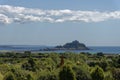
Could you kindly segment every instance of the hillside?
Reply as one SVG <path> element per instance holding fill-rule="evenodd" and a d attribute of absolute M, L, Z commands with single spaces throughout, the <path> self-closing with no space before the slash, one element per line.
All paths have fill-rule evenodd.
<path fill-rule="evenodd" d="M 56 46 L 53 48 L 46 48 L 42 50 L 44 51 L 49 51 L 62 50 L 89 50 L 88 46 L 87 48 L 85 44 L 78 42 L 80 41 L 74 40 L 76 41 L 73 41 L 69 43 L 67 43 L 63 45 Z"/>

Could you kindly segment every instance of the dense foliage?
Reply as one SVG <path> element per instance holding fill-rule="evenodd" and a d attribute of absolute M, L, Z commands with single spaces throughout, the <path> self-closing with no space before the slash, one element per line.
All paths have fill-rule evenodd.
<path fill-rule="evenodd" d="M 76 80 L 74 73 L 71 67 L 69 66 L 63 66 L 61 71 L 59 72 L 59 76 L 60 80 Z"/>
<path fill-rule="evenodd" d="M 101 53 L 92 54 L 94 53 L 73 53 L 69 52 L 61 53 L 32 53 L 29 51 L 25 51 L 24 53 L 8 52 L 1 52 L 0 55 L 0 80 L 120 80 L 120 56 L 116 54 L 104 54 L 100 52 Z M 61 60 L 62 62 L 62 64 L 61 65 Z M 60 57 L 62 56 L 62 58 Z M 62 60 L 60 59 L 64 59 Z"/>
<path fill-rule="evenodd" d="M 102 68 L 98 67 L 96 67 L 92 72 L 91 74 L 92 80 L 104 80 L 104 74 Z"/>

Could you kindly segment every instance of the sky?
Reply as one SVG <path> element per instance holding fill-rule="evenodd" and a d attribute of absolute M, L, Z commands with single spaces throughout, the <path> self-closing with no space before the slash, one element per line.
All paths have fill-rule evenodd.
<path fill-rule="evenodd" d="M 88 46 L 120 46 L 120 36 L 119 38 L 120 32 L 120 0 L 0 0 L 0 45 L 45 45 L 50 46 L 61 45 L 67 42 L 71 42 L 72 41 L 77 40 L 81 43 L 83 43 L 87 45 Z"/>

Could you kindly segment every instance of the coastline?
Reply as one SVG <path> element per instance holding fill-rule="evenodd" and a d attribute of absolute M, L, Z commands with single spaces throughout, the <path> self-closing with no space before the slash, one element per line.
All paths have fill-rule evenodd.
<path fill-rule="evenodd" d="M 48 48 L 46 47 L 51 48 L 55 48 L 53 47 L 45 46 L 41 46 L 35 45 L 37 46 L 33 45 L 35 46 L 31 45 L 27 46 L 22 45 L 21 47 L 21 45 L 17 45 L 13 47 L 12 48 L 9 44 L 10 47 L 0 47 L 0 52 L 22 52 L 23 53 L 25 51 L 31 51 L 33 53 L 37 53 L 35 52 L 40 53 L 49 53 L 53 52 L 58 53 L 71 52 L 75 53 L 86 52 L 90 53 L 95 54 L 99 52 L 101 52 L 107 54 L 120 54 L 120 46 L 88 46 L 89 50 L 69 50 L 71 49 L 68 50 L 64 50 L 66 49 L 62 50 L 54 50 L 48 51 L 50 50 L 46 51 L 39 50 L 41 49 Z"/>

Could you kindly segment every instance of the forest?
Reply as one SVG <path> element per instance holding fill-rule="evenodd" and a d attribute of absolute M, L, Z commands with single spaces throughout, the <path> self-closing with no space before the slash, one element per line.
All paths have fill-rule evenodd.
<path fill-rule="evenodd" d="M 31 53 L 30 51 L 26 51 L 22 53 L 16 52 L 0 52 L 0 80 L 120 80 L 120 55 L 118 54 L 104 54 L 101 52 L 93 54 L 94 53 L 89 53 L 85 52 L 77 53 L 70 52 L 60 53 L 50 52 L 52 53 Z"/>

